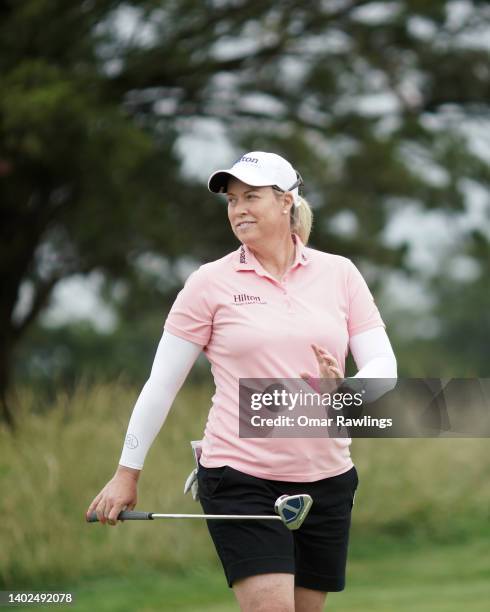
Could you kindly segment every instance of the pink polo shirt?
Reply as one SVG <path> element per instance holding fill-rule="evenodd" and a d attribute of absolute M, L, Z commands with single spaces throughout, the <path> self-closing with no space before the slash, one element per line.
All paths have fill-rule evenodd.
<path fill-rule="evenodd" d="M 318 365 L 310 344 L 315 343 L 327 349 L 336 359 L 343 374 L 350 337 L 378 326 L 385 327 L 367 284 L 354 264 L 347 258 L 304 246 L 298 235 L 293 233 L 295 244 L 295 261 L 280 282 L 263 268 L 246 244 L 217 260 L 203 265 L 190 275 L 171 308 L 164 326 L 169 333 L 201 345 L 210 363 L 216 387 L 204 434 L 201 464 L 207 467 L 229 466 L 254 476 L 277 480 L 307 482 L 337 475 L 347 471 L 353 466 L 350 454 L 351 438 L 240 438 L 238 432 L 239 378 L 299 378 L 303 370 L 318 376 Z"/>

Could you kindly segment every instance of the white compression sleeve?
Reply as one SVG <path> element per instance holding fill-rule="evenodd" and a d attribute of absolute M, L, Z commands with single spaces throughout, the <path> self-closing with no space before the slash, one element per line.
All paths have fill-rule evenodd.
<path fill-rule="evenodd" d="M 349 341 L 351 351 L 356 364 L 359 370 L 354 378 L 397 378 L 397 362 L 391 344 L 384 328 L 380 326 L 351 337 Z"/>
<path fill-rule="evenodd" d="M 203 347 L 164 331 L 158 346 L 152 367 L 150 376 L 143 388 L 136 402 L 130 419 L 124 444 L 119 464 L 131 468 L 142 469 L 147 453 L 164 422 L 175 398 Z"/>
<path fill-rule="evenodd" d="M 397 376 L 397 362 L 391 344 L 384 328 L 380 326 L 351 337 L 349 342 L 351 351 L 359 371 L 348 381 L 353 381 L 357 379 L 375 379 L 368 383 L 364 382 L 357 383 L 364 394 L 364 399 L 369 402 L 375 401 L 396 386 Z M 355 389 L 357 385 L 352 383 Z"/>

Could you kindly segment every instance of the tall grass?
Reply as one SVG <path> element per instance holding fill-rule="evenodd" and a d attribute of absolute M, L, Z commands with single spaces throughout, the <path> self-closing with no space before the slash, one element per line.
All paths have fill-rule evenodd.
<path fill-rule="evenodd" d="M 147 568 L 168 571 L 183 570 L 190 565 L 216 565 L 217 561 L 204 522 L 123 523 L 113 527 L 84 523 L 85 510 L 116 469 L 127 424 L 138 390 L 119 384 L 90 385 L 81 385 L 71 394 L 59 393 L 50 409 L 39 413 L 35 394 L 28 390 L 20 392 L 19 426 L 16 435 L 0 427 L 0 476 L 1 496 L 0 547 L 0 583 L 5 588 L 22 588 L 69 583 L 81 577 L 109 575 Z M 443 540 L 452 540 L 488 532 L 490 513 L 490 458 L 488 439 L 437 439 L 353 440 L 352 453 L 361 479 L 354 508 L 352 541 L 381 541 L 382 537 L 419 536 Z M 194 466 L 189 441 L 201 437 L 213 390 L 204 385 L 185 388 L 179 393 L 168 419 L 147 457 L 139 487 L 138 509 L 200 513 L 201 507 L 182 493 L 184 480 Z"/>

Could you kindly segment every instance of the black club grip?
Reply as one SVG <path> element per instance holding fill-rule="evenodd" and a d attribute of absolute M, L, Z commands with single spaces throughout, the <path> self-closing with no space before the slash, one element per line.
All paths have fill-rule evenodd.
<path fill-rule="evenodd" d="M 118 516 L 118 520 L 153 520 L 152 512 L 132 511 L 121 511 Z M 91 512 L 86 521 L 90 523 L 99 521 L 95 512 Z"/>

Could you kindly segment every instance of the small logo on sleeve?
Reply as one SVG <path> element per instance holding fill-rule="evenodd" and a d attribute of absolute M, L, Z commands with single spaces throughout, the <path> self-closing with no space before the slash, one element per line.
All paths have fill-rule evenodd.
<path fill-rule="evenodd" d="M 127 434 L 125 442 L 125 446 L 131 449 L 133 449 L 137 448 L 139 444 L 138 440 L 136 436 L 132 434 Z"/>
<path fill-rule="evenodd" d="M 246 294 L 233 294 L 233 304 L 236 305 L 259 304 L 265 304 L 268 303 L 259 296 L 255 296 Z"/>

